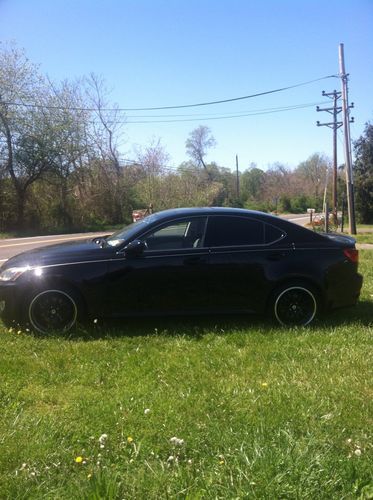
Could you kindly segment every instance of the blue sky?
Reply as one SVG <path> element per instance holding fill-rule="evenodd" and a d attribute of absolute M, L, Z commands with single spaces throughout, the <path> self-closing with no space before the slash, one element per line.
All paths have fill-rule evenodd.
<path fill-rule="evenodd" d="M 167 0 L 0 0 L 0 40 L 15 40 L 33 62 L 40 63 L 42 71 L 55 80 L 72 79 L 93 72 L 103 76 L 112 90 L 111 99 L 123 108 L 168 106 L 232 98 L 291 85 L 338 73 L 338 44 L 345 44 L 346 69 L 350 76 L 350 101 L 355 103 L 354 120 L 351 130 L 353 140 L 363 132 L 365 122 L 373 119 L 373 0 Z M 216 118 L 229 114 L 243 114 L 259 110 L 304 104 L 326 102 L 320 92 L 340 89 L 339 78 L 321 81 L 279 93 L 248 100 L 200 108 L 155 112 L 128 112 L 121 148 L 124 157 L 134 158 L 134 145 L 145 146 L 158 137 L 170 155 L 170 165 L 177 165 L 186 159 L 185 142 L 191 130 L 200 125 L 209 125 L 218 145 L 207 158 L 232 169 L 238 153 L 241 171 L 253 161 L 263 168 L 277 161 L 293 167 L 316 151 L 332 156 L 332 131 L 325 127 L 316 127 L 316 120 L 325 121 L 329 116 L 325 113 L 316 113 L 315 106 L 290 111 L 226 119 L 207 120 L 207 116 Z M 166 123 L 130 123 L 136 121 L 170 120 L 165 115 L 195 115 L 177 116 L 172 119 L 193 121 Z M 339 140 L 339 160 L 343 161 L 343 147 Z"/>

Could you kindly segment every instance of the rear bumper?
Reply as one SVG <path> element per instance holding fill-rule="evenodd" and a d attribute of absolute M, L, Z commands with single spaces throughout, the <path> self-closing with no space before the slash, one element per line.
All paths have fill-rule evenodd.
<path fill-rule="evenodd" d="M 363 277 L 360 273 L 356 273 L 348 276 L 348 279 L 341 280 L 329 287 L 327 291 L 326 301 L 326 305 L 327 309 L 331 309 L 352 306 L 356 304 L 359 298 L 363 282 Z"/>

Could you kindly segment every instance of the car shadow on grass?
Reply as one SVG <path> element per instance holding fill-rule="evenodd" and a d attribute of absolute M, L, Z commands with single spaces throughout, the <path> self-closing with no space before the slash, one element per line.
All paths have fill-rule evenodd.
<path fill-rule="evenodd" d="M 185 316 L 124 318 L 113 320 L 101 320 L 94 324 L 83 327 L 74 332 L 63 336 L 72 340 L 94 340 L 111 337 L 143 337 L 151 335 L 187 336 L 196 339 L 201 338 L 210 333 L 215 333 L 219 335 L 225 335 L 234 331 L 251 331 L 255 330 L 263 334 L 284 331 L 288 331 L 289 327 L 281 327 L 275 322 L 266 317 L 253 315 L 234 315 L 220 314 L 212 316 Z M 322 316 L 309 327 L 299 328 L 300 333 L 306 329 L 311 332 L 323 328 L 332 328 L 358 324 L 363 327 L 373 327 L 373 301 L 360 301 L 356 307 L 334 310 Z"/>

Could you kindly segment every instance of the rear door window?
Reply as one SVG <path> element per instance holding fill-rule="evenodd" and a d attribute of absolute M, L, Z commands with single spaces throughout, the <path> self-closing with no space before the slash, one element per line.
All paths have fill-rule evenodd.
<path fill-rule="evenodd" d="M 270 224 L 265 224 L 265 243 L 268 244 L 272 243 L 281 239 L 285 237 L 286 233 L 281 229 L 277 227 Z"/>
<path fill-rule="evenodd" d="M 232 216 L 210 216 L 208 222 L 205 242 L 204 246 L 211 247 L 226 247 L 237 246 L 260 245 L 264 244 L 264 224 L 257 220 L 242 217 Z"/>

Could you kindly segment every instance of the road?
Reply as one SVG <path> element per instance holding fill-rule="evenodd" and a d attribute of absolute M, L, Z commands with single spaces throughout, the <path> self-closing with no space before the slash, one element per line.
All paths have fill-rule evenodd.
<path fill-rule="evenodd" d="M 42 236 L 22 238 L 4 239 L 0 239 L 0 265 L 12 256 L 25 251 L 44 246 L 70 241 L 87 239 L 103 235 L 105 231 L 100 232 L 71 234 L 65 235 Z M 289 214 L 281 216 L 282 217 L 293 222 L 303 225 L 309 221 L 309 216 L 302 214 Z"/>
<path fill-rule="evenodd" d="M 36 248 L 69 241 L 88 239 L 108 233 L 102 232 L 87 233 L 83 233 L 63 235 L 43 236 L 22 238 L 4 239 L 0 239 L 0 265 L 12 256 L 22 252 Z"/>

